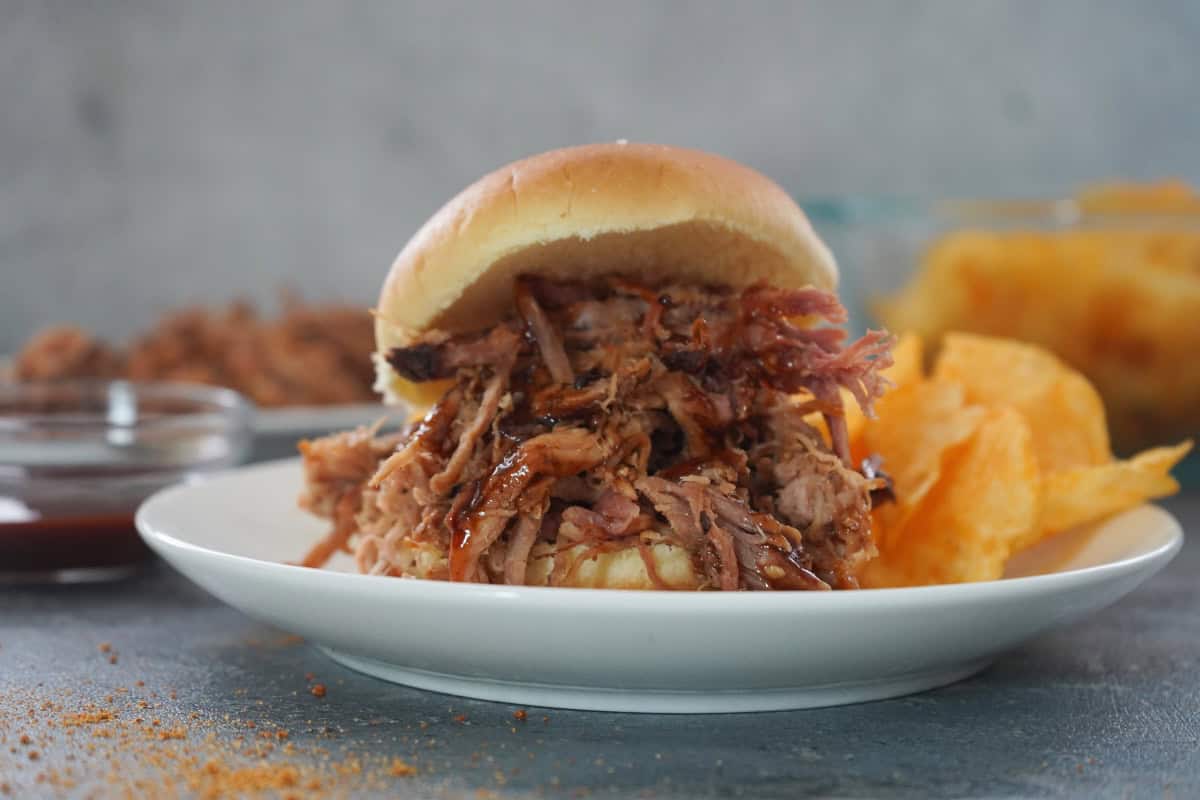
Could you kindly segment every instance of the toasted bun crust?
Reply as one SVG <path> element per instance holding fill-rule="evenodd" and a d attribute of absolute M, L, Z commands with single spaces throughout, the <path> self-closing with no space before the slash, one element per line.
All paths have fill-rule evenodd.
<path fill-rule="evenodd" d="M 388 397 L 422 406 L 439 396 L 443 387 L 418 386 L 397 378 L 379 355 L 404 344 L 412 334 L 434 327 L 451 331 L 481 329 L 496 322 L 512 308 L 512 282 L 518 274 L 529 273 L 578 279 L 608 273 L 624 273 L 648 282 L 673 281 L 744 286 L 763 280 L 782 287 L 836 288 L 838 271 L 832 255 L 789 195 L 764 175 L 737 163 L 709 153 L 660 145 L 612 143 L 555 150 L 518 161 L 480 179 L 445 205 L 414 235 L 396 259 L 381 291 L 376 325 L 378 386 Z"/>

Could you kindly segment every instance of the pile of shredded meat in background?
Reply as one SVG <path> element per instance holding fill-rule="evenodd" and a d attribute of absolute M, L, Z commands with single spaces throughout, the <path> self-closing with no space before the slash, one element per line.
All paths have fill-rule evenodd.
<path fill-rule="evenodd" d="M 857 565 L 874 554 L 869 521 L 872 491 L 886 491 L 885 480 L 851 465 L 839 388 L 845 388 L 866 411 L 884 387 L 878 371 L 890 365 L 890 336 L 875 331 L 843 348 L 844 331 L 813 322 L 843 323 L 846 313 L 833 295 L 816 289 L 786 290 L 759 285 L 738 293 L 725 288 L 670 285 L 653 289 L 618 277 L 587 284 L 522 278 L 515 287 L 515 315 L 486 331 L 456 336 L 434 330 L 386 355 L 397 374 L 411 381 L 450 380 L 452 386 L 411 432 L 384 439 L 362 429 L 301 444 L 308 481 L 301 505 L 334 522 L 332 533 L 311 552 L 305 563 L 317 567 L 337 550 L 353 548 L 360 569 L 366 573 L 494 583 L 573 585 L 572 574 L 594 554 L 625 549 L 641 553 L 649 578 L 665 589 L 673 586 L 655 570 L 655 548 L 684 548 L 704 589 L 853 589 Z M 824 415 L 831 442 L 804 420 L 814 410 Z"/>
<path fill-rule="evenodd" d="M 15 359 L 12 370 L 14 380 L 38 383 L 74 379 L 125 379 L 147 381 L 173 381 L 224 386 L 235 389 L 262 406 L 325 405 L 374 402 L 373 369 L 367 354 L 373 349 L 373 322 L 367 311 L 349 307 L 307 305 L 286 297 L 282 315 L 274 320 L 262 319 L 251 306 L 240 302 L 223 309 L 186 308 L 163 316 L 154 328 L 137 337 L 126 349 L 115 348 L 75 326 L 61 325 L 45 329 L 32 338 Z"/>

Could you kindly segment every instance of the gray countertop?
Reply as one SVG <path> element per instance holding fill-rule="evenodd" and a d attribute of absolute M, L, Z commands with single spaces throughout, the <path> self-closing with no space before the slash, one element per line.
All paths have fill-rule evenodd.
<path fill-rule="evenodd" d="M 801 712 L 716 716 L 646 716 L 533 709 L 520 721 L 515 707 L 459 699 L 385 684 L 340 668 L 308 644 L 252 621 L 210 597 L 162 564 L 113 585 L 0 589 L 0 788 L 16 796 L 239 796 L 255 786 L 279 786 L 265 796 L 541 797 L 632 796 L 657 798 L 842 796 L 893 797 L 1029 796 L 1200 797 L 1200 541 L 1192 539 L 1169 567 L 1125 600 L 1079 625 L 1049 634 L 1008 655 L 980 675 L 947 688 L 897 700 Z M 1200 495 L 1194 493 L 1166 503 L 1193 532 L 1200 526 Z M 316 682 L 325 686 L 323 698 L 311 693 Z"/>

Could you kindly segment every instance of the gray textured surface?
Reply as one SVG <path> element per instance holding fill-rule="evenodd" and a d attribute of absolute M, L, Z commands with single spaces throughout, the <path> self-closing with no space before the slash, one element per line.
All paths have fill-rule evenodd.
<path fill-rule="evenodd" d="M 334 294 L 367 304 L 398 247 L 441 202 L 479 174 L 523 154 L 566 144 L 625 137 L 707 147 L 760 167 L 799 195 L 845 192 L 1020 192 L 1055 189 L 1110 175 L 1199 177 L 1200 110 L 1194 84 L 1200 65 L 1200 5 L 1188 0 L 1007 2 L 678 2 L 333 3 L 311 0 L 185 2 L 2 0 L 0 15 L 0 353 L 13 349 L 36 325 L 67 318 L 121 337 L 164 307 L 185 302 L 223 302 L 240 293 L 269 302 L 284 281 L 318 298 Z"/>
<path fill-rule="evenodd" d="M 528 722 L 514 723 L 512 707 L 451 698 L 383 684 L 340 668 L 309 646 L 287 640 L 206 596 L 161 565 L 132 581 L 112 586 L 0 591 L 0 719 L 23 691 L 61 699 L 64 686 L 74 688 L 74 706 L 144 679 L 146 692 L 176 688 L 177 699 L 152 701 L 167 723 L 195 709 L 226 735 L 244 719 L 271 720 L 287 728 L 302 749 L 317 741 L 336 755 L 349 751 L 407 758 L 424 772 L 396 785 L 403 796 L 425 797 L 530 796 L 651 796 L 660 798 L 841 796 L 860 797 L 1197 797 L 1200 790 L 1200 540 L 1193 538 L 1169 568 L 1116 606 L 1074 627 L 1049 634 L 1001 659 L 990 670 L 957 685 L 910 698 L 803 712 L 697 717 L 529 711 Z M 37 771 L 75 764 L 77 778 L 91 779 L 86 760 L 64 761 L 71 748 L 41 741 L 44 754 L 35 764 L 0 747 L 0 775 L 22 796 L 37 796 L 49 790 L 34 782 Z M 1200 494 L 1167 503 L 1193 533 L 1200 524 Z M 307 695 L 304 673 L 312 671 L 330 690 L 322 701 Z M 119 664 L 109 665 L 96 646 L 107 640 L 120 654 Z M 7 732 L 12 743 L 19 728 L 14 722 Z"/>

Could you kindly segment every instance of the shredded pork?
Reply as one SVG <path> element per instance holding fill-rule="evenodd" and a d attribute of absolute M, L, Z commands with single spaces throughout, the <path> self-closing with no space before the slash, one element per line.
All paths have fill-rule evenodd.
<path fill-rule="evenodd" d="M 374 402 L 372 365 L 366 355 L 373 340 L 373 321 L 366 311 L 350 307 L 308 305 L 289 297 L 279 318 L 264 319 L 248 304 L 235 303 L 226 308 L 189 308 L 167 313 L 151 328 L 124 347 L 114 346 L 75 326 L 63 325 L 46 328 L 33 336 L 13 361 L 12 378 L 18 381 L 42 383 L 79 379 L 117 379 L 194 383 L 225 386 L 236 389 L 261 406 L 330 405 Z"/>
<path fill-rule="evenodd" d="M 883 498 L 889 488 L 873 462 L 852 466 L 841 403 L 843 388 L 868 412 L 885 385 L 879 371 L 890 364 L 890 336 L 874 331 L 845 347 L 838 324 L 846 313 L 833 295 L 814 289 L 786 290 L 760 285 L 738 292 L 726 288 L 671 285 L 653 289 L 616 276 L 595 284 L 524 278 L 517 280 L 513 315 L 487 331 L 462 334 L 433 331 L 386 355 L 395 372 L 409 381 L 451 380 L 453 385 L 418 425 L 399 439 L 382 440 L 364 431 L 334 435 L 302 446 L 309 481 L 301 504 L 333 522 L 333 532 L 304 563 L 318 564 L 338 549 L 353 551 L 365 573 L 465 581 L 524 584 L 533 555 L 585 548 L 588 554 L 637 547 L 651 579 L 659 582 L 650 545 L 666 543 L 686 550 L 705 589 L 853 589 L 857 567 L 874 553 L 870 530 L 871 493 Z M 805 420 L 813 410 L 824 415 L 829 441 Z M 556 564 L 549 581 L 563 582 L 573 567 Z"/>

